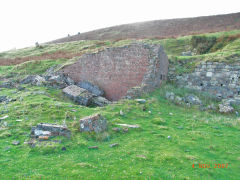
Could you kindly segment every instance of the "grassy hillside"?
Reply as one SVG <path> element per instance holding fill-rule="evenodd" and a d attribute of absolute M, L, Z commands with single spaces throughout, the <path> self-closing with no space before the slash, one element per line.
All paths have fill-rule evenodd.
<path fill-rule="evenodd" d="M 138 104 L 135 100 L 124 101 L 102 108 L 87 108 L 75 105 L 70 102 L 63 101 L 61 93 L 57 90 L 40 87 L 30 87 L 26 86 L 27 90 L 21 92 L 14 89 L 1 89 L 0 95 L 8 95 L 19 100 L 0 106 L 1 117 L 7 114 L 9 117 L 4 120 L 9 125 L 5 128 L 0 130 L 0 154 L 1 158 L 0 162 L 0 179 L 80 179 L 106 179 L 110 178 L 117 179 L 129 178 L 146 179 L 238 179 L 239 175 L 240 157 L 239 148 L 240 144 L 239 140 L 240 120 L 233 116 L 225 116 L 218 114 L 206 112 L 201 112 L 195 108 L 180 107 L 170 103 L 163 98 L 164 93 L 164 89 L 158 89 L 154 93 L 143 97 L 147 100 L 147 104 Z M 71 139 L 63 138 L 55 138 L 52 140 L 61 139 L 62 143 L 50 143 L 32 148 L 23 142 L 29 140 L 31 126 L 41 122 L 56 123 L 62 124 L 64 121 L 73 132 Z M 99 135 L 91 134 L 82 134 L 78 132 L 78 122 L 79 118 L 99 112 L 108 119 L 109 128 L 107 132 Z M 136 124 L 140 125 L 140 129 L 129 129 L 128 133 L 119 132 L 115 132 L 111 129 L 118 123 Z M 211 164 L 211 168 L 203 169 L 199 168 L 199 163 L 206 164 Z M 215 164 L 228 164 L 228 168 L 214 168 Z M 10 143 L 15 140 L 19 140 L 21 145 L 15 146 Z M 99 150 L 91 150 L 87 148 L 90 146 L 98 146 Z M 109 148 L 109 144 L 119 143 L 118 147 Z M 120 116 L 120 110 L 125 114 Z M 66 146 L 66 151 L 60 150 Z M 195 163 L 195 168 L 191 167 Z"/>
<path fill-rule="evenodd" d="M 140 104 L 133 100 L 124 100 L 102 108 L 89 108 L 77 105 L 65 98 L 60 90 L 50 88 L 25 85 L 26 90 L 0 88 L 0 96 L 7 96 L 15 100 L 8 103 L 0 103 L 0 117 L 9 116 L 5 119 L 0 120 L 0 179 L 114 179 L 239 179 L 240 155 L 239 149 L 240 145 L 240 120 L 235 114 L 229 115 L 224 115 L 211 111 L 200 111 L 198 106 L 188 107 L 184 105 L 175 105 L 165 99 L 165 92 L 173 92 L 179 96 L 191 93 L 197 93 L 184 89 L 179 89 L 169 83 L 152 93 L 142 97 L 148 101 L 144 104 Z M 54 65 L 62 65 L 74 62 L 74 56 L 98 51 L 108 47 L 123 46 L 133 42 L 142 42 L 160 44 L 164 47 L 172 66 L 176 67 L 178 73 L 191 71 L 200 61 L 224 61 L 230 63 L 239 61 L 240 54 L 239 50 L 240 46 L 239 30 L 233 31 L 205 34 L 203 36 L 216 38 L 216 42 L 207 53 L 190 56 L 182 56 L 182 52 L 192 50 L 191 36 L 167 39 L 154 38 L 150 39 L 111 41 L 78 41 L 59 44 L 45 44 L 40 48 L 32 47 L 0 53 L 0 65 L 5 65 L 0 67 L 0 83 L 9 80 L 17 80 L 28 74 L 41 74 Z M 33 148 L 23 143 L 30 139 L 31 127 L 42 122 L 62 124 L 66 123 L 72 132 L 72 138 L 54 137 L 50 143 L 42 142 Z M 108 131 L 100 134 L 83 134 L 78 131 L 78 119 L 95 113 L 100 113 L 108 119 Z M 122 130 L 116 133 L 112 128 L 118 127 L 117 123 L 136 124 L 141 126 L 137 129 L 129 129 L 127 133 Z M 208 94 L 197 94 L 206 105 L 216 103 Z M 69 58 L 59 57 L 46 59 L 46 54 L 59 54 L 57 53 L 70 54 Z M 15 65 L 9 60 L 22 59 L 24 63 Z M 211 168 L 199 168 L 199 164 L 210 164 Z M 20 145 L 11 145 L 14 140 L 20 141 Z M 98 146 L 100 149 L 87 149 L 91 146 Z M 114 143 L 119 143 L 117 147 L 108 147 Z M 224 164 L 224 168 L 217 168 L 219 164 Z M 53 142 L 61 139 L 61 143 Z M 238 38 L 230 41 L 233 36 Z M 10 62 L 6 67 L 6 62 Z"/>
<path fill-rule="evenodd" d="M 173 38 L 190 35 L 197 34 L 210 33 L 214 32 L 227 31 L 238 29 L 240 29 L 240 24 L 239 20 L 240 16 L 240 13 L 233 13 L 235 14 L 230 14 L 211 16 L 200 17 L 188 18 L 183 18 L 163 20 L 159 20 L 142 22 L 122 25 L 105 28 L 92 31 L 75 35 L 70 36 L 55 40 L 49 43 L 59 43 L 75 41 L 84 40 L 108 40 L 131 39 L 141 39 L 148 38 L 146 39 L 157 38 L 165 39 L 168 38 Z"/>

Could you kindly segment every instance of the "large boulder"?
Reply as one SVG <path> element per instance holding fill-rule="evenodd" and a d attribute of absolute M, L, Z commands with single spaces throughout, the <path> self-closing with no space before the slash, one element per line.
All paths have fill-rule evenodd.
<path fill-rule="evenodd" d="M 93 94 L 97 96 L 102 96 L 104 93 L 105 92 L 98 87 L 99 86 L 94 85 L 89 82 L 85 81 L 79 81 L 81 82 L 77 83 L 78 86 L 82 88 L 87 90 Z"/>
<path fill-rule="evenodd" d="M 75 85 L 71 85 L 63 89 L 63 93 L 65 94 L 71 99 L 75 102 L 80 105 L 87 106 L 91 104 L 91 101 L 93 97 L 93 95 L 86 90 Z"/>
<path fill-rule="evenodd" d="M 90 132 L 95 131 L 93 132 L 99 133 L 105 131 L 107 128 L 107 122 L 105 118 L 99 114 L 94 114 L 96 115 L 93 115 L 80 119 L 79 123 L 80 125 L 80 132 Z"/>

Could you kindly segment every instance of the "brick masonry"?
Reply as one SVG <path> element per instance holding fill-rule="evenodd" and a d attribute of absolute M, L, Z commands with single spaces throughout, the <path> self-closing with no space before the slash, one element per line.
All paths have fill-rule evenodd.
<path fill-rule="evenodd" d="M 118 100 L 126 96 L 133 96 L 134 92 L 134 87 L 140 87 L 140 91 L 149 91 L 156 87 L 160 86 L 161 82 L 166 79 L 168 71 L 168 59 L 163 49 L 160 45 L 151 45 L 139 43 L 135 43 L 126 46 L 109 48 L 99 52 L 91 54 L 84 54 L 76 63 L 67 66 L 62 69 L 62 72 L 69 75 L 73 80 L 77 82 L 82 81 L 88 81 L 98 86 L 104 90 L 106 98 L 110 100 Z"/>

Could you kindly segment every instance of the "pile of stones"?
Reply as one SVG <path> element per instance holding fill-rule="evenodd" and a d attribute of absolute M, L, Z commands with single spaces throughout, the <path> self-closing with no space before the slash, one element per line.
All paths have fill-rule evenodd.
<path fill-rule="evenodd" d="M 75 82 L 69 77 L 64 74 L 58 73 L 51 73 L 53 74 L 48 74 L 43 76 L 37 75 L 29 75 L 20 81 L 20 84 L 29 84 L 39 86 L 46 86 L 56 88 L 58 89 L 62 89 L 63 93 L 69 98 L 73 100 L 76 104 L 86 106 L 104 106 L 110 103 L 112 103 L 104 97 L 103 98 L 104 92 L 98 86 L 94 85 L 87 81 Z"/>
<path fill-rule="evenodd" d="M 67 127 L 66 125 L 61 125 L 45 123 L 39 123 L 41 124 L 37 124 L 37 126 L 33 126 L 31 130 L 31 136 L 32 138 L 43 139 L 49 139 L 49 137 L 54 136 L 65 136 L 69 138 L 70 138 L 71 134 L 71 132 Z"/>
<path fill-rule="evenodd" d="M 178 96 L 176 95 L 172 92 L 166 92 L 166 96 L 165 94 L 166 99 L 167 99 L 177 104 L 181 104 L 194 105 L 202 105 L 202 101 L 196 96 L 192 94 L 187 95 L 183 97 Z"/>
<path fill-rule="evenodd" d="M 103 95 L 103 91 L 101 91 L 97 86 L 90 84 L 92 83 L 84 82 L 90 86 L 91 86 L 91 89 L 88 89 L 82 88 L 83 86 L 80 87 L 76 85 L 71 85 L 63 89 L 63 93 L 68 97 L 74 101 L 76 103 L 80 105 L 87 106 L 93 105 L 96 106 L 103 106 L 109 104 L 111 102 L 102 96 L 99 95 Z"/>
<path fill-rule="evenodd" d="M 217 108 L 214 104 L 208 105 L 204 105 L 200 99 L 195 95 L 190 94 L 183 97 L 181 97 L 176 95 L 172 92 L 166 92 L 165 98 L 172 102 L 176 104 L 185 105 L 190 105 L 188 106 L 195 105 L 199 105 L 199 109 L 203 111 L 210 110 L 217 111 L 224 114 L 233 113 L 235 112 L 233 106 L 236 105 L 240 105 L 240 99 L 222 99 L 221 103 L 220 103 Z M 235 113 L 238 114 L 238 112 Z"/>

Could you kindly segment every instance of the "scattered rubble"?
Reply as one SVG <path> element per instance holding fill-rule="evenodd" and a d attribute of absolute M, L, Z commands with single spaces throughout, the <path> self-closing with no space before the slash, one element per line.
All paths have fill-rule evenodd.
<path fill-rule="evenodd" d="M 146 100 L 144 99 L 136 99 L 134 100 L 141 104 L 145 104 L 146 102 Z"/>
<path fill-rule="evenodd" d="M 119 144 L 117 143 L 112 144 L 108 145 L 112 148 L 113 147 L 119 146 Z"/>
<path fill-rule="evenodd" d="M 102 107 L 111 103 L 111 101 L 110 101 L 105 98 L 101 96 L 97 96 L 99 97 L 93 97 L 92 102 L 93 105 Z"/>
<path fill-rule="evenodd" d="M 20 141 L 15 140 L 11 143 L 14 145 L 19 145 L 20 143 Z"/>
<path fill-rule="evenodd" d="M 11 82 L 4 82 L 0 84 L 0 88 L 14 88 L 15 87 L 15 83 L 10 81 Z"/>
<path fill-rule="evenodd" d="M 81 87 L 82 88 L 87 90 L 93 94 L 97 96 L 103 96 L 104 94 L 103 90 L 101 90 L 98 86 L 94 85 L 91 83 L 87 81 L 82 81 L 78 83 L 77 82 L 77 86 Z"/>
<path fill-rule="evenodd" d="M 6 115 L 2 117 L 1 116 L 0 120 L 3 120 L 9 117 L 10 116 Z"/>
<path fill-rule="evenodd" d="M 123 127 L 134 128 L 139 128 L 140 126 L 139 125 L 135 125 L 123 124 L 115 124 Z"/>
<path fill-rule="evenodd" d="M 177 104 L 181 104 L 185 103 L 191 105 L 201 105 L 202 103 L 200 99 L 196 96 L 191 94 L 190 95 L 186 95 L 185 97 L 176 96 L 173 92 L 166 92 L 166 96 L 165 94 L 166 99 L 170 100 L 171 101 L 176 103 Z"/>
<path fill-rule="evenodd" d="M 0 103 L 5 102 L 8 100 L 7 96 L 0 96 Z"/>
<path fill-rule="evenodd" d="M 42 138 L 44 139 L 44 137 L 57 136 L 63 136 L 70 137 L 71 135 L 71 131 L 66 127 L 68 126 L 63 125 L 51 124 L 45 123 L 41 123 L 36 126 L 32 127 L 31 133 L 32 137 L 37 138 L 41 137 Z"/>
<path fill-rule="evenodd" d="M 181 55 L 184 56 L 192 56 L 192 52 L 190 51 L 185 51 L 187 52 L 182 52 Z"/>
<path fill-rule="evenodd" d="M 116 132 L 120 132 L 122 130 L 119 128 L 115 128 L 117 127 L 111 129 Z"/>
<path fill-rule="evenodd" d="M 126 133 L 128 132 L 128 128 L 123 128 L 123 132 Z"/>
<path fill-rule="evenodd" d="M 62 147 L 61 149 L 62 151 L 66 151 L 67 150 L 66 147 Z"/>
<path fill-rule="evenodd" d="M 72 86 L 69 86 L 63 89 L 63 93 L 65 94 L 71 99 L 75 102 L 80 105 L 87 106 L 91 104 L 91 101 L 93 97 L 93 95 L 86 90 L 75 85 L 70 85 Z"/>
<path fill-rule="evenodd" d="M 197 96 L 193 95 L 187 95 L 185 98 L 185 103 L 188 103 L 192 105 L 199 105 L 203 103 L 201 101 Z"/>
<path fill-rule="evenodd" d="M 91 146 L 89 147 L 87 148 L 89 149 L 98 149 L 98 146 Z"/>
<path fill-rule="evenodd" d="M 60 74 L 55 73 L 51 74 L 46 73 L 48 74 L 43 76 L 37 75 L 29 75 L 24 78 L 21 81 L 20 79 L 20 84 L 30 84 L 40 86 L 42 85 L 49 86 L 60 89 L 62 89 L 70 85 L 71 85 L 75 84 L 73 80 L 67 76 L 63 74 L 58 73 Z"/>
<path fill-rule="evenodd" d="M 166 92 L 166 96 L 165 94 L 166 99 L 173 101 L 175 97 L 175 94 L 172 92 Z"/>
<path fill-rule="evenodd" d="M 223 104 L 219 104 L 219 112 L 222 113 L 233 113 L 234 112 L 234 108 L 228 105 Z"/>
<path fill-rule="evenodd" d="M 124 114 L 122 110 L 121 109 L 119 113 L 122 117 Z"/>

